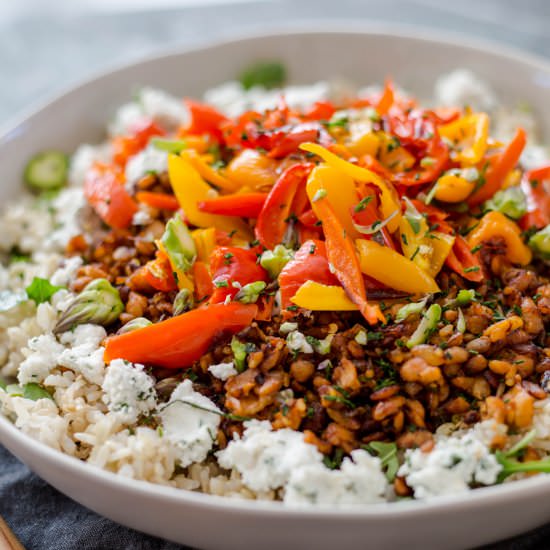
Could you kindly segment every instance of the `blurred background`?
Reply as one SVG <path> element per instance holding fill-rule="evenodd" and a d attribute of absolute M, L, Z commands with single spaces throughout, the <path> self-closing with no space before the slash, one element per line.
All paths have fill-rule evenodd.
<path fill-rule="evenodd" d="M 306 25 L 318 21 L 385 22 L 432 27 L 443 33 L 447 31 L 462 33 L 466 42 L 469 37 L 483 38 L 522 48 L 550 58 L 550 0 L 231 0 L 0 0 L 0 124 L 28 106 L 104 68 L 174 47 L 198 44 L 237 34 L 241 31 L 257 31 L 263 28 L 296 24 Z"/>

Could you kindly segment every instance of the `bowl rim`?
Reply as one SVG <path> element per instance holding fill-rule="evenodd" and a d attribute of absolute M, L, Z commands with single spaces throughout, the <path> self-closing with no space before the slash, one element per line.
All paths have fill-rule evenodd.
<path fill-rule="evenodd" d="M 203 508 L 281 517 L 291 516 L 300 519 L 330 518 L 355 520 L 374 519 L 384 517 L 412 517 L 430 512 L 471 508 L 474 503 L 478 507 L 499 501 L 504 497 L 511 500 L 518 498 L 550 493 L 550 477 L 541 475 L 504 484 L 478 488 L 473 491 L 421 500 L 376 503 L 346 508 L 304 508 L 285 506 L 283 502 L 239 499 L 182 489 L 124 477 L 54 449 L 22 432 L 0 411 L 0 443 L 7 447 L 6 442 L 11 440 L 16 447 L 24 449 L 47 462 L 55 462 L 82 478 L 100 480 L 119 490 L 132 492 L 139 496 L 154 496 L 176 504 L 188 504 Z M 152 54 L 110 65 L 68 85 L 23 109 L 0 126 L 0 147 L 18 127 L 53 103 L 61 101 L 71 94 L 120 71 L 167 58 L 207 51 L 229 44 L 295 35 L 342 34 L 381 36 L 409 39 L 420 42 L 449 45 L 474 52 L 482 52 L 531 66 L 547 75 L 550 83 L 550 62 L 543 57 L 506 44 L 452 31 L 439 31 L 421 26 L 380 22 L 361 22 L 342 19 L 336 22 L 320 20 L 308 25 L 302 22 L 271 25 L 264 28 L 245 28 L 236 32 L 222 33 L 219 39 L 201 41 L 190 46 L 179 46 L 163 49 Z"/>

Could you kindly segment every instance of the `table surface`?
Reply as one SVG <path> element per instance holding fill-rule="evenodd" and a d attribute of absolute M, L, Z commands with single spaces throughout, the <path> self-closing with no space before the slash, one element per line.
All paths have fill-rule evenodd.
<path fill-rule="evenodd" d="M 0 11 L 0 125 L 30 105 L 106 67 L 170 48 L 195 44 L 246 31 L 298 22 L 347 20 L 407 24 L 463 33 L 465 42 L 470 36 L 506 43 L 550 58 L 550 2 L 546 0 L 388 0 L 210 0 L 36 0 L 3 1 Z M 60 494 L 34 475 L 0 446 L 0 512 L 28 549 L 48 550 L 85 549 L 152 549 L 173 550 L 181 547 L 121 527 L 83 508 Z M 532 533 L 492 546 L 493 550 L 549 548 L 550 529 L 549 525 Z"/>

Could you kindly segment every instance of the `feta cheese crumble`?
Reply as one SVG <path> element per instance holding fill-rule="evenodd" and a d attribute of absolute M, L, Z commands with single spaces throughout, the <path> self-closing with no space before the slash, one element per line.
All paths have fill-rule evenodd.
<path fill-rule="evenodd" d="M 339 470 L 330 470 L 322 464 L 316 463 L 306 465 L 292 470 L 284 495 L 284 503 L 289 506 L 298 507 L 306 507 L 312 505 L 328 507 L 345 507 L 362 505 L 384 501 L 388 483 L 386 477 L 382 471 L 380 460 L 361 449 L 351 451 L 351 458 L 345 457 Z"/>
<path fill-rule="evenodd" d="M 186 379 L 176 387 L 171 396 L 169 401 L 162 409 L 159 414 L 162 424 L 164 435 L 175 447 L 180 465 L 184 467 L 196 462 L 201 462 L 206 458 L 213 445 L 221 418 L 221 412 L 213 402 L 205 396 L 193 390 L 192 380 Z"/>
<path fill-rule="evenodd" d="M 59 357 L 64 350 L 63 346 L 57 342 L 56 338 L 51 334 L 45 334 L 32 338 L 28 342 L 28 349 L 24 350 L 25 360 L 21 363 L 18 374 L 18 380 L 21 385 L 29 383 L 38 383 L 43 382 L 53 368 L 57 366 Z"/>
<path fill-rule="evenodd" d="M 208 367 L 209 372 L 214 376 L 219 379 L 223 381 L 227 380 L 229 377 L 237 375 L 238 371 L 236 370 L 233 362 L 227 362 L 225 363 L 215 364 Z"/>
<path fill-rule="evenodd" d="M 144 372 L 143 365 L 130 363 L 121 359 L 117 359 L 112 361 L 107 368 L 102 387 L 104 393 L 103 400 L 111 412 L 117 415 L 125 422 L 129 424 L 135 423 L 140 415 L 149 413 L 156 407 L 156 393 L 154 387 L 154 380 Z"/>
<path fill-rule="evenodd" d="M 158 174 L 167 171 L 168 167 L 168 156 L 166 152 L 160 150 L 153 146 L 148 146 L 144 150 L 133 156 L 127 162 L 125 170 L 126 186 L 130 188 L 139 180 L 149 173 L 154 173 Z"/>
<path fill-rule="evenodd" d="M 486 485 L 490 485 L 495 483 L 501 468 L 495 457 L 484 443 L 478 439 L 473 431 L 469 431 L 464 436 L 443 438 L 437 441 L 434 448 L 429 452 L 424 452 L 420 449 L 406 450 L 405 460 L 397 475 L 405 476 L 407 484 L 413 489 L 415 498 L 427 498 L 443 495 L 450 495 L 468 491 L 470 484 L 476 483 Z"/>
<path fill-rule="evenodd" d="M 468 105 L 474 109 L 489 110 L 493 109 L 497 104 L 497 99 L 494 92 L 487 83 L 480 79 L 468 69 L 457 69 L 449 73 L 443 75 L 436 81 L 435 88 L 435 103 L 441 105 L 454 107 Z"/>
<path fill-rule="evenodd" d="M 242 438 L 231 441 L 225 449 L 217 453 L 218 462 L 223 467 L 229 469 L 235 468 L 242 476 L 244 483 L 253 490 L 260 491 L 279 488 L 285 485 L 291 477 L 292 472 L 304 466 L 315 464 L 322 464 L 322 456 L 316 447 L 305 442 L 303 433 L 288 429 L 272 430 L 271 424 L 267 421 L 252 420 L 245 423 L 245 431 Z"/>

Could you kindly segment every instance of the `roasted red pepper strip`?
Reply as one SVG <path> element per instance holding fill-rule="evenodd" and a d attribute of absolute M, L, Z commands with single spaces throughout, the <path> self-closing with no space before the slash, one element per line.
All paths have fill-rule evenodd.
<path fill-rule="evenodd" d="M 250 325 L 259 310 L 255 304 L 243 304 L 234 302 L 229 304 L 215 304 L 193 310 L 181 315 L 108 339 L 105 346 L 104 360 L 108 363 L 117 358 L 136 363 L 168 368 L 180 368 L 189 367 L 206 353 L 216 338 L 235 334 Z"/>
<path fill-rule="evenodd" d="M 333 104 L 327 101 L 318 101 L 308 110 L 302 115 L 305 120 L 328 120 L 332 117 L 336 110 Z"/>
<path fill-rule="evenodd" d="M 524 229 L 535 227 L 540 230 L 550 224 L 550 166 L 545 166 L 525 173 L 521 183 L 521 188 L 527 199 L 527 213 L 523 216 L 519 222 L 520 226 Z"/>
<path fill-rule="evenodd" d="M 200 211 L 214 214 L 230 216 L 239 216 L 249 218 L 257 218 L 260 213 L 268 195 L 267 193 L 245 193 L 241 194 L 237 194 L 222 196 L 200 202 L 197 205 Z"/>
<path fill-rule="evenodd" d="M 129 135 L 125 136 L 116 136 L 112 141 L 113 155 L 113 159 L 116 164 L 120 166 L 125 166 L 128 158 L 136 154 L 146 147 L 151 137 L 165 135 L 164 130 L 157 125 L 154 121 L 148 118 L 144 118 L 132 126 L 129 131 Z"/>
<path fill-rule="evenodd" d="M 129 226 L 134 215 L 137 211 L 137 205 L 125 189 L 123 173 L 115 166 L 96 163 L 86 173 L 84 184 L 84 194 L 88 202 L 103 221 L 111 227 L 119 229 L 123 229 Z"/>
<path fill-rule="evenodd" d="M 227 117 L 209 105 L 193 100 L 185 98 L 184 102 L 188 109 L 190 114 L 190 121 L 186 131 L 191 134 L 197 135 L 208 134 L 220 139 L 222 135 L 221 127 L 228 121 Z"/>
<path fill-rule="evenodd" d="M 311 239 L 305 242 L 296 253 L 293 260 L 287 263 L 279 275 L 278 279 L 281 295 L 281 308 L 284 309 L 293 304 L 290 299 L 294 296 L 300 287 L 308 280 L 327 285 L 336 286 L 340 286 L 338 279 L 330 270 L 327 258 L 325 244 L 323 241 Z"/>
<path fill-rule="evenodd" d="M 258 259 L 255 251 L 236 247 L 219 247 L 212 253 L 210 269 L 214 286 L 214 290 L 210 300 L 211 303 L 215 303 L 224 302 L 228 295 L 233 298 L 238 292 L 241 286 L 258 281 L 268 282 L 269 278 L 268 274 L 257 262 Z M 233 283 L 239 284 L 233 287 Z"/>
<path fill-rule="evenodd" d="M 175 196 L 164 193 L 141 191 L 136 193 L 136 197 L 137 201 L 148 205 L 154 208 L 176 211 L 180 208 L 179 204 Z"/>
<path fill-rule="evenodd" d="M 452 249 L 444 263 L 451 269 L 466 279 L 473 282 L 482 282 L 484 278 L 481 262 L 476 254 L 472 253 L 468 244 L 462 236 L 457 235 Z"/>
<path fill-rule="evenodd" d="M 195 297 L 198 302 L 203 302 L 212 295 L 213 289 L 212 279 L 207 264 L 201 261 L 195 261 L 192 268 L 192 271 L 195 289 Z"/>
<path fill-rule="evenodd" d="M 307 227 L 320 227 L 319 220 L 311 208 L 302 213 L 298 218 L 300 223 Z"/>
<path fill-rule="evenodd" d="M 298 125 L 286 130 L 281 130 L 272 134 L 269 146 L 265 148 L 269 150 L 268 156 L 271 158 L 280 158 L 285 157 L 297 150 L 302 143 L 319 141 L 325 144 L 330 144 L 332 140 L 322 125 L 317 122 L 306 122 Z"/>
<path fill-rule="evenodd" d="M 314 165 L 309 163 L 300 163 L 289 167 L 279 178 L 271 190 L 266 200 L 258 218 L 255 230 L 256 237 L 265 248 L 272 249 L 278 244 L 282 243 L 288 228 L 288 220 L 291 213 L 291 208 L 293 200 L 299 186 L 305 185 L 308 176 Z"/>
<path fill-rule="evenodd" d="M 385 318 L 378 305 L 372 305 L 367 302 L 365 285 L 354 243 L 346 234 L 343 227 L 326 198 L 321 198 L 312 205 L 317 215 L 322 222 L 322 227 L 326 240 L 327 258 L 332 266 L 337 278 L 351 300 L 355 303 L 366 320 L 371 324 L 375 324 L 380 321 L 385 323 Z"/>
<path fill-rule="evenodd" d="M 177 289 L 177 283 L 168 257 L 160 251 L 157 250 L 156 259 L 148 262 L 145 266 L 144 275 L 146 281 L 155 289 L 162 292 L 169 292 Z"/>
<path fill-rule="evenodd" d="M 492 158 L 490 165 L 485 175 L 485 183 L 466 200 L 470 206 L 477 205 L 492 197 L 502 186 L 506 176 L 517 164 L 526 143 L 526 132 L 522 128 L 518 128 L 515 135 L 510 142 L 500 154 Z"/>

